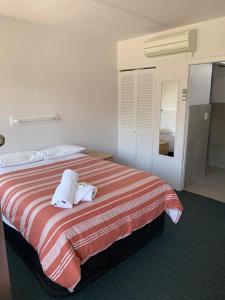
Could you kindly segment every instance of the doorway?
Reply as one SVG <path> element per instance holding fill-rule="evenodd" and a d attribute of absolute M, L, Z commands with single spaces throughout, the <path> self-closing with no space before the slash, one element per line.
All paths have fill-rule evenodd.
<path fill-rule="evenodd" d="M 190 85 L 189 108 L 189 116 L 188 131 L 186 153 L 186 161 L 184 185 L 185 190 L 205 196 L 225 203 L 225 62 L 217 62 L 219 63 L 192 65 L 190 71 Z"/>

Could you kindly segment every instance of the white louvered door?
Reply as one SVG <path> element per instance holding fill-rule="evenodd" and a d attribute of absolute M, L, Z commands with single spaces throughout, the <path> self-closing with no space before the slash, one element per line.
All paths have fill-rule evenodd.
<path fill-rule="evenodd" d="M 119 160 L 123 163 L 134 167 L 136 166 L 135 162 L 136 158 L 136 74 L 132 71 L 120 72 L 119 93 L 119 97 L 120 101 L 119 106 L 119 133 L 118 148 L 118 152 Z"/>
<path fill-rule="evenodd" d="M 153 115 L 152 115 L 154 95 L 154 81 L 155 69 L 145 70 L 136 70 L 137 78 L 137 88 L 136 123 L 136 167 L 145 171 L 151 172 L 152 168 L 152 159 L 153 155 L 152 151 L 153 145 L 152 146 L 153 136 Z"/>
<path fill-rule="evenodd" d="M 121 162 L 130 166 L 135 167 L 150 172 L 152 168 L 152 145 L 153 125 L 152 112 L 154 96 L 154 81 L 155 69 L 147 69 L 143 70 L 124 71 L 120 73 L 119 84 L 119 128 L 118 151 L 118 157 Z"/>

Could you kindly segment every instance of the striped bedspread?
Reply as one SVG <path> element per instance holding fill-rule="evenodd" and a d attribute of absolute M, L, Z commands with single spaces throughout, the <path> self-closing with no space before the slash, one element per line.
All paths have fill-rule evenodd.
<path fill-rule="evenodd" d="M 0 175 L 0 197 L 2 213 L 22 234 L 25 239 L 32 245 L 37 252 L 44 272 L 51 280 L 72 291 L 79 281 L 81 276 L 80 266 L 90 257 L 105 249 L 117 240 L 129 235 L 134 231 L 142 227 L 153 220 L 165 210 L 176 224 L 182 212 L 182 205 L 173 190 L 161 179 L 153 175 L 121 165 L 84 155 L 75 159 L 69 159 L 31 168 L 27 168 Z M 80 203 L 71 209 L 60 209 L 49 204 L 55 190 L 60 181 L 63 171 L 67 168 L 75 170 L 79 173 L 80 181 L 85 181 L 98 187 L 97 197 L 91 202 Z"/>

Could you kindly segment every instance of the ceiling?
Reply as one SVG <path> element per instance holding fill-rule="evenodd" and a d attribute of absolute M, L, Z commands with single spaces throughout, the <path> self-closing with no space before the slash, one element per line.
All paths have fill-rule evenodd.
<path fill-rule="evenodd" d="M 38 23 L 70 29 L 86 33 L 103 36 L 113 40 L 121 40 L 136 36 L 159 31 L 179 26 L 225 16 L 225 0 L 0 0 L 0 15 L 18 18 Z"/>

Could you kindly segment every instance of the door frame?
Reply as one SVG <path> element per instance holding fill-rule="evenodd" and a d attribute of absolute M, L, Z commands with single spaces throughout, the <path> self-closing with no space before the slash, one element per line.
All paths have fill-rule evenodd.
<path fill-rule="evenodd" d="M 187 103 L 186 108 L 185 127 L 185 131 L 183 151 L 183 158 L 182 175 L 181 173 L 182 180 L 181 178 L 182 185 L 182 189 L 184 189 L 185 176 L 186 166 L 187 150 L 188 138 L 189 118 L 190 113 L 189 109 L 190 105 L 190 88 L 191 70 L 191 66 L 195 65 L 206 64 L 212 64 L 217 63 L 223 61 L 225 61 L 225 56 L 216 56 L 218 57 L 213 57 L 196 59 L 196 62 L 193 58 L 188 64 L 188 79 L 187 88 L 188 92 L 186 101 Z"/>

